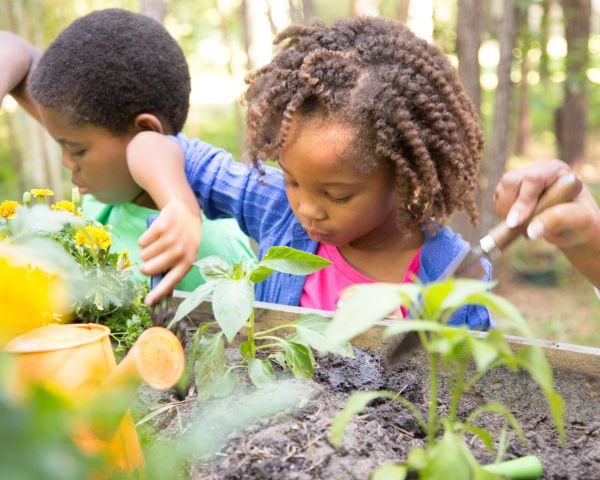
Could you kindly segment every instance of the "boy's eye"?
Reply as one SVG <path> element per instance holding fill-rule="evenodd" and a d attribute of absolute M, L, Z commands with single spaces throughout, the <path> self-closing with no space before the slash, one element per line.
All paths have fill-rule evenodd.
<path fill-rule="evenodd" d="M 86 150 L 84 149 L 76 151 L 72 152 L 71 151 L 71 155 L 76 156 L 83 156 L 86 152 Z"/>

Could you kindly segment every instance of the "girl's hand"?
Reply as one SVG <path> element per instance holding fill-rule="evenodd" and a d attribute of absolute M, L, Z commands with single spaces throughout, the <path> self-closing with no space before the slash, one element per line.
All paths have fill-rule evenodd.
<path fill-rule="evenodd" d="M 172 200 L 162 209 L 158 217 L 141 237 L 138 242 L 141 248 L 140 256 L 144 262 L 140 269 L 142 273 L 151 276 L 167 271 L 165 276 L 156 287 L 147 296 L 145 302 L 150 305 L 157 303 L 160 299 L 170 293 L 190 269 L 196 260 L 202 234 L 202 221 L 199 212 L 192 212 L 180 200 Z"/>

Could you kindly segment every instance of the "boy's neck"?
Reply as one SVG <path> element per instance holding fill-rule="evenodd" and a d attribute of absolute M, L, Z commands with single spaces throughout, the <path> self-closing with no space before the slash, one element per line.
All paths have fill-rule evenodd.
<path fill-rule="evenodd" d="M 136 205 L 152 209 L 158 209 L 155 203 L 147 192 L 143 191 L 142 191 L 140 195 L 133 200 L 132 203 L 136 204 Z"/>

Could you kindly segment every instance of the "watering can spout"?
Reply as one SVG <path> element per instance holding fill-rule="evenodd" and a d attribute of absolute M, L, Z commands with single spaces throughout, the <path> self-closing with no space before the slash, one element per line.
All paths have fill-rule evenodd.
<path fill-rule="evenodd" d="M 158 327 L 152 327 L 143 332 L 127 354 L 117 366 L 100 385 L 92 397 L 90 403 L 90 409 L 91 419 L 90 426 L 95 435 L 103 439 L 111 438 L 115 433 L 134 398 L 141 383 L 145 383 L 156 389 L 165 390 L 176 384 L 184 370 L 184 353 L 180 342 L 172 332 L 164 328 Z"/>

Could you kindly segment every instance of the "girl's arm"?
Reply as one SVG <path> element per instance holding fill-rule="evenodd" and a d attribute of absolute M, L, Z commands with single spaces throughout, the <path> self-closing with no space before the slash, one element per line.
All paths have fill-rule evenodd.
<path fill-rule="evenodd" d="M 34 47 L 13 33 L 5 31 L 0 31 L 0 102 L 8 93 L 30 114 L 40 122 L 39 112 L 37 103 L 30 94 L 27 88 L 27 78 L 39 58 L 39 53 Z"/>
<path fill-rule="evenodd" d="M 143 274 L 154 275 L 169 270 L 163 280 L 151 291 L 146 299 L 146 303 L 153 304 L 169 293 L 185 275 L 196 260 L 201 238 L 202 226 L 200 207 L 188 184 L 185 174 L 184 157 L 179 147 L 167 137 L 159 133 L 146 131 L 135 136 L 127 147 L 127 159 L 129 168 L 135 182 L 150 195 L 161 211 L 160 215 L 140 238 L 138 243 L 142 249 L 140 256 L 145 263 L 140 267 Z"/>
<path fill-rule="evenodd" d="M 590 192 L 585 187 L 573 202 L 557 205 L 544 211 L 535 217 L 528 227 L 528 237 L 533 238 L 541 238 L 558 246 L 573 265 L 592 282 L 595 287 L 600 288 L 600 208 Z M 506 173 L 498 186 L 494 195 L 494 203 L 501 218 L 505 218 L 509 226 L 518 225 L 531 214 L 541 193 L 560 176 L 570 171 L 570 166 L 558 160 L 538 161 L 526 167 Z"/>

